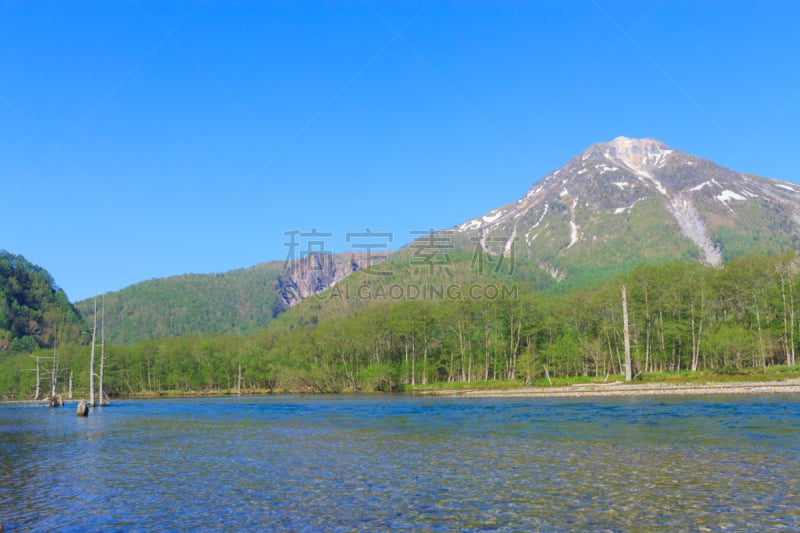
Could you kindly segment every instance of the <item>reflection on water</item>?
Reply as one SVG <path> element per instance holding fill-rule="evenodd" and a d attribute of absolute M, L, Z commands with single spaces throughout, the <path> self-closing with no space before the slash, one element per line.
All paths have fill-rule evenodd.
<path fill-rule="evenodd" d="M 0 406 L 0 521 L 5 531 L 198 529 L 205 530 L 458 530 L 471 529 L 611 531 L 731 531 L 800 530 L 800 397 L 773 397 L 582 399 L 436 399 L 372 396 L 242 398 L 124 402 L 97 409 L 87 418 L 77 418 L 73 410 Z"/>

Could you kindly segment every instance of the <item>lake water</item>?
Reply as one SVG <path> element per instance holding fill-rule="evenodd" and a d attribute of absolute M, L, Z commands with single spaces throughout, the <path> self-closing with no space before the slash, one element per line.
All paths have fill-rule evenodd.
<path fill-rule="evenodd" d="M 385 530 L 688 531 L 800 531 L 800 397 L 741 397 L 566 399 L 453 399 L 400 396 L 318 396 L 136 401 L 121 401 L 95 411 L 87 418 L 76 418 L 73 408 L 0 406 L 0 523 L 5 531 L 211 530 L 378 531 Z"/>

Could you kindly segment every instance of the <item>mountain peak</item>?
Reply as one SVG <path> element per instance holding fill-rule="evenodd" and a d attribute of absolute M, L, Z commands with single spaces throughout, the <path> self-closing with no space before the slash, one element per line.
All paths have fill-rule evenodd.
<path fill-rule="evenodd" d="M 608 142 L 594 144 L 531 186 L 528 192 L 515 203 L 498 208 L 458 226 L 460 232 L 474 232 L 486 252 L 505 256 L 512 246 L 492 247 L 491 242 L 513 241 L 517 255 L 532 260 L 556 279 L 575 274 L 593 276 L 602 269 L 621 269 L 643 259 L 656 260 L 693 257 L 709 265 L 720 265 L 723 260 L 755 250 L 779 251 L 798 247 L 797 233 L 800 229 L 800 188 L 793 184 L 747 175 L 721 167 L 713 162 L 671 148 L 659 140 L 650 138 L 636 139 L 620 136 Z"/>
<path fill-rule="evenodd" d="M 622 163 L 633 168 L 643 168 L 655 166 L 663 166 L 666 156 L 674 152 L 667 145 L 658 140 L 650 138 L 636 139 L 620 136 L 607 143 L 600 143 L 592 146 L 587 152 L 600 153 L 607 159 Z"/>
<path fill-rule="evenodd" d="M 631 138 L 624 136 L 619 136 L 606 144 L 621 148 L 636 147 L 649 148 L 653 146 L 663 147 L 667 146 L 659 140 L 651 138 Z"/>

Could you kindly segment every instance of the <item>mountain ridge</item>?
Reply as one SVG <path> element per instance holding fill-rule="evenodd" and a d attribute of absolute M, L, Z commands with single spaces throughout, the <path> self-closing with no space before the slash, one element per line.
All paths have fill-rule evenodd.
<path fill-rule="evenodd" d="M 471 271 L 478 252 L 495 259 L 495 265 L 516 266 L 515 279 L 537 289 L 567 287 L 597 281 L 628 272 L 638 264 L 688 260 L 716 266 L 750 252 L 771 253 L 800 248 L 800 185 L 733 171 L 706 159 L 681 152 L 656 139 L 618 137 L 609 142 L 593 144 L 533 184 L 521 198 L 434 235 L 422 237 L 396 251 L 383 254 L 395 276 L 359 278 L 371 287 L 401 281 L 405 284 L 419 282 L 412 272 L 441 268 L 448 257 L 457 258 L 460 280 L 472 283 L 484 278 Z M 289 262 L 274 261 L 222 274 L 181 276 L 137 284 L 107 297 L 109 329 L 129 332 L 111 341 L 133 342 L 139 339 L 215 331 L 243 334 L 264 327 L 286 310 L 332 288 L 354 273 L 375 265 L 377 257 L 347 252 L 338 254 L 311 254 Z M 76 305 L 88 316 L 88 299 Z M 326 303 L 323 297 L 312 304 L 318 307 Z M 541 282 L 547 276 L 554 284 Z"/>
<path fill-rule="evenodd" d="M 767 248 L 772 252 L 790 246 L 797 250 L 796 232 L 800 227 L 800 187 L 792 183 L 741 173 L 722 167 L 711 161 L 680 152 L 655 139 L 634 139 L 619 136 L 610 142 L 593 144 L 561 167 L 534 183 L 520 199 L 456 226 L 457 232 L 475 235 L 486 251 L 498 254 L 509 254 L 510 242 L 559 280 L 569 275 L 568 261 L 559 260 L 587 245 L 587 241 L 615 241 L 615 234 L 636 229 L 608 221 L 609 217 L 631 218 L 632 213 L 647 206 L 650 216 L 663 219 L 665 224 L 679 231 L 671 239 L 687 258 L 695 256 L 705 264 L 719 266 L 724 260 L 741 254 L 735 248 L 754 233 L 772 236 L 773 242 Z M 778 218 L 779 227 L 767 228 L 764 220 L 754 222 L 742 213 L 749 210 L 767 219 L 765 211 Z M 507 238 L 503 250 L 488 244 L 490 240 L 501 242 L 503 235 Z"/>

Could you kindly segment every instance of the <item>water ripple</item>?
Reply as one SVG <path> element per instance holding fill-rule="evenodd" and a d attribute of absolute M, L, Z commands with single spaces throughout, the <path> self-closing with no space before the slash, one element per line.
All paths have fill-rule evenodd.
<path fill-rule="evenodd" d="M 78 530 L 82 531 L 186 529 L 209 531 L 255 530 L 329 531 L 452 530 L 665 531 L 747 531 L 800 530 L 800 467 L 795 455 L 800 446 L 800 400 L 792 397 L 570 400 L 512 399 L 446 399 L 336 396 L 123 402 L 98 410 L 82 420 L 71 409 L 0 407 L 0 521 L 5 531 Z"/>

